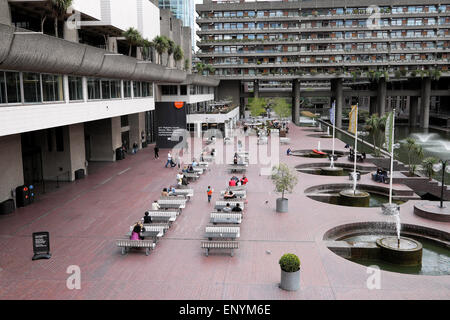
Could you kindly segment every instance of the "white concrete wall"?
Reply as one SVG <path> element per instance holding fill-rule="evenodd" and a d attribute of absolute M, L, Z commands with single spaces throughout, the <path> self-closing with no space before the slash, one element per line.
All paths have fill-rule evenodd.
<path fill-rule="evenodd" d="M 86 174 L 86 162 L 85 147 L 85 143 L 84 124 L 83 123 L 77 124 L 69 126 L 70 151 L 71 172 L 72 180 L 74 180 L 75 176 L 74 172 L 80 169 L 84 169 Z"/>
<path fill-rule="evenodd" d="M 15 190 L 15 188 L 24 184 L 22 155 L 21 140 L 21 134 L 0 137 L 0 158 L 0 202 L 2 202 L 13 198 L 10 191 Z"/>
<path fill-rule="evenodd" d="M 226 114 L 191 114 L 187 115 L 187 123 L 223 123 L 231 119 L 239 119 L 239 108 L 236 108 L 230 112 Z"/>
<path fill-rule="evenodd" d="M 142 14 L 143 28 L 142 30 L 139 30 L 145 39 L 146 38 L 152 41 L 156 36 L 160 35 L 160 26 L 159 19 L 160 13 L 159 8 L 149 1 L 147 0 L 142 0 L 142 13 L 138 14 Z"/>
<path fill-rule="evenodd" d="M 182 101 L 190 104 L 197 103 L 201 102 L 214 101 L 214 94 L 204 94 L 202 95 L 182 95 L 184 96 L 172 95 L 171 96 L 163 95 L 162 94 L 160 102 L 167 102 Z"/>
<path fill-rule="evenodd" d="M 102 17 L 101 12 L 101 0 L 73 0 L 72 7 L 74 10 L 78 11 L 98 20 L 101 20 Z"/>
<path fill-rule="evenodd" d="M 4 107 L 0 107 L 0 119 L 2 119 L 2 124 L 0 127 L 0 136 L 44 129 L 109 118 L 130 114 L 154 110 L 155 108 L 154 97 L 149 98 L 122 100 L 111 100 L 74 103 L 45 104 Z"/>
<path fill-rule="evenodd" d="M 116 27 L 122 30 L 126 30 L 131 27 L 138 29 L 138 21 L 137 0 L 110 0 L 110 19 L 111 25 Z"/>

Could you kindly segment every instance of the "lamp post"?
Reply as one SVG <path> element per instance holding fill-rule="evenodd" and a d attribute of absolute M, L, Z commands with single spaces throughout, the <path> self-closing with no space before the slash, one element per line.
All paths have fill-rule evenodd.
<path fill-rule="evenodd" d="M 433 171 L 438 172 L 441 170 L 442 170 L 442 178 L 441 193 L 440 208 L 444 208 L 443 203 L 444 194 L 445 182 L 445 173 L 450 173 L 450 166 L 446 166 L 449 165 L 450 165 L 450 160 L 439 160 L 439 163 L 433 166 Z"/>

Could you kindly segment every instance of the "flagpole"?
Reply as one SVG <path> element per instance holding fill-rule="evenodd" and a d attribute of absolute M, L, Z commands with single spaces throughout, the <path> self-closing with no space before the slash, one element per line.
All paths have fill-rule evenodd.
<path fill-rule="evenodd" d="M 334 107 L 333 105 L 334 111 L 333 128 L 333 146 L 332 150 L 333 160 L 334 162 L 335 148 L 335 131 L 336 115 L 336 101 L 334 101 Z"/>
<path fill-rule="evenodd" d="M 357 148 L 358 130 L 358 114 L 359 104 L 358 102 L 356 106 L 355 125 L 355 141 L 354 160 L 354 177 L 353 175 L 354 181 L 354 194 L 356 194 L 356 189 L 357 173 L 356 171 L 357 167 Z"/>
<path fill-rule="evenodd" d="M 389 202 L 390 206 L 392 203 L 393 183 L 394 155 L 394 141 L 395 121 L 395 109 L 393 109 L 392 116 L 392 132 L 390 144 L 391 144 L 391 151 L 390 149 L 391 155 L 390 174 L 390 184 L 389 198 Z"/>

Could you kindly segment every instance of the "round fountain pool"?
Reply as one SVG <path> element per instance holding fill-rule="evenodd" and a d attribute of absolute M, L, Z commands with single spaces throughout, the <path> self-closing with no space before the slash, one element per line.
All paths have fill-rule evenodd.
<path fill-rule="evenodd" d="M 312 187 L 305 190 L 305 194 L 311 199 L 321 202 L 336 205 L 355 207 L 380 207 L 384 204 L 389 202 L 389 188 L 380 186 L 366 185 L 358 184 L 356 194 L 365 193 L 365 200 L 361 202 L 347 201 L 348 200 L 343 191 L 346 190 L 353 189 L 353 185 L 350 183 L 348 184 L 328 184 Z M 417 199 L 416 195 L 397 195 L 395 191 L 394 192 L 393 202 L 400 205 L 411 199 Z M 369 195 L 369 199 L 367 199 L 367 194 Z"/>
<path fill-rule="evenodd" d="M 348 176 L 354 170 L 353 165 L 344 163 L 334 163 L 335 170 L 331 169 L 329 163 L 307 163 L 309 164 L 304 164 L 296 166 L 296 171 L 303 173 L 315 175 L 336 176 Z M 376 170 L 376 167 L 372 167 L 368 166 L 365 167 L 361 166 L 357 166 L 357 171 L 361 175 L 367 174 L 372 171 Z"/>
<path fill-rule="evenodd" d="M 298 150 L 292 151 L 291 155 L 294 156 L 309 158 L 328 158 L 328 156 L 332 154 L 332 150 L 321 150 L 325 155 L 318 154 L 313 152 L 311 148 L 306 150 Z M 347 154 L 341 151 L 335 151 L 335 156 L 338 158 L 342 157 L 346 155 Z"/>
<path fill-rule="evenodd" d="M 381 269 L 386 271 L 409 274 L 438 276 L 443 275 L 450 275 L 450 234 L 443 231 L 415 225 L 402 224 L 402 231 L 400 249 L 396 248 L 398 246 L 394 223 L 382 222 L 367 222 L 339 226 L 327 232 L 324 237 L 330 250 L 348 260 L 366 266 L 377 266 Z M 413 255 L 413 262 L 404 263 L 405 253 L 408 260 Z M 394 251 L 387 255 L 383 248 L 386 247 Z"/>

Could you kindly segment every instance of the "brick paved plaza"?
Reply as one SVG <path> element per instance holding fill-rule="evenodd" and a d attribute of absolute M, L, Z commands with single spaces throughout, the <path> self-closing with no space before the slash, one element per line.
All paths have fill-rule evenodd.
<path fill-rule="evenodd" d="M 149 256 L 135 250 L 123 256 L 114 241 L 124 236 L 130 226 L 141 218 L 154 200 L 158 199 L 162 188 L 174 183 L 177 169 L 164 168 L 167 151 L 160 152 L 161 158 L 154 161 L 152 146 L 120 162 L 91 165 L 87 178 L 64 186 L 43 196 L 31 206 L 17 210 L 13 215 L 0 217 L 0 299 L 191 299 L 196 300 L 263 299 L 450 299 L 450 276 L 430 276 L 401 274 L 382 271 L 381 290 L 368 290 L 366 284 L 368 275 L 366 267 L 351 262 L 332 253 L 322 241 L 324 233 L 335 226 L 354 222 L 375 221 L 387 221 L 379 208 L 353 208 L 330 205 L 309 199 L 302 192 L 308 187 L 320 184 L 347 182 L 349 177 L 326 177 L 299 173 L 299 181 L 294 194 L 289 195 L 289 213 L 275 213 L 276 194 L 269 178 L 259 175 L 259 165 L 250 165 L 247 175 L 249 181 L 247 198 L 248 203 L 241 226 L 240 249 L 236 250 L 234 257 L 224 254 L 206 256 L 200 246 L 213 204 L 221 190 L 224 190 L 231 175 L 226 173 L 224 165 L 211 165 L 212 170 L 190 185 L 196 193 L 182 213 Z M 288 252 L 297 254 L 301 261 L 301 286 L 298 292 L 287 292 L 278 288 L 280 278 L 279 257 Z M 52 259 L 48 260 L 32 261 L 32 232 L 50 231 Z M 402 223 L 421 225 L 449 232 L 450 224 L 423 219 L 413 214 L 413 200 L 401 206 Z M 306 137 L 312 133 L 308 129 L 292 126 L 290 134 L 292 150 L 311 149 L 317 145 L 318 138 Z M 66 288 L 67 268 L 75 264 L 81 268 L 81 290 L 70 290 Z M 312 160 L 285 155 L 285 146 L 280 146 L 280 161 L 292 167 Z M 212 204 L 207 204 L 206 189 L 209 184 L 215 189 Z M 331 148 L 332 139 L 321 139 L 323 149 Z M 372 184 L 369 174 L 361 178 L 364 184 Z M 337 150 L 344 150 L 344 143 L 337 141 Z M 338 162 L 348 162 L 345 157 Z"/>

